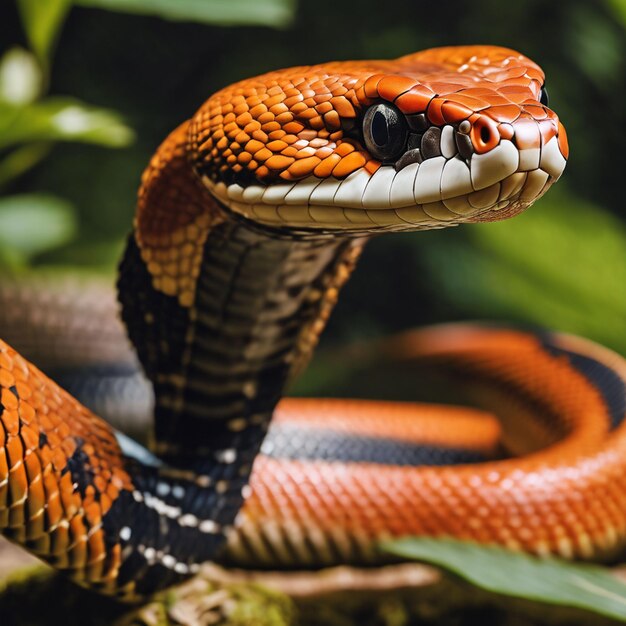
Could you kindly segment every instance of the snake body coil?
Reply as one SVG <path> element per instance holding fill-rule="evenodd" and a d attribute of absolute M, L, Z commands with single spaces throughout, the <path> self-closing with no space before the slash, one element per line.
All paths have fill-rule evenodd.
<path fill-rule="evenodd" d="M 614 555 L 626 540 L 625 429 L 626 367 L 619 357 L 586 341 L 562 335 L 473 326 L 444 327 L 403 336 L 384 348 L 391 367 L 417 375 L 418 363 L 456 377 L 461 371 L 472 391 L 502 421 L 502 435 L 487 410 L 357 401 L 282 401 L 269 425 L 286 383 L 305 365 L 366 240 L 378 232 L 420 230 L 510 217 L 530 206 L 562 173 L 568 153 L 565 130 L 547 105 L 541 68 L 520 54 L 503 48 L 473 46 L 430 50 L 391 61 L 357 61 L 291 68 L 237 83 L 216 94 L 162 143 L 143 176 L 134 230 L 120 267 L 119 290 L 123 320 L 156 396 L 153 453 L 117 433 L 3 343 L 0 355 L 0 526 L 3 532 L 80 583 L 124 597 L 144 595 L 194 573 L 204 560 L 293 567 L 377 560 L 376 541 L 404 534 L 453 535 L 535 552 L 587 558 Z"/>

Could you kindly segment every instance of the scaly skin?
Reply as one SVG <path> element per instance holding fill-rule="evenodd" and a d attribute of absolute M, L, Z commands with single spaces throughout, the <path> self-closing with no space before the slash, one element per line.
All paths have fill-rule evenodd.
<path fill-rule="evenodd" d="M 592 559 L 614 555 L 626 540 L 625 365 L 619 357 L 583 340 L 560 335 L 470 326 L 444 327 L 401 337 L 384 348 L 389 367 L 417 376 L 416 364 L 468 379 L 489 411 L 357 401 L 284 400 L 269 423 L 287 382 L 304 367 L 366 240 L 379 232 L 417 230 L 508 218 L 527 208 L 561 175 L 569 152 L 564 128 L 543 101 L 543 72 L 533 62 L 511 50 L 485 46 L 433 49 L 391 61 L 344 62 L 281 70 L 235 84 L 215 94 L 163 142 L 143 176 L 135 224 L 120 270 L 119 289 L 123 319 L 156 395 L 154 449 L 161 459 L 128 441 L 79 404 L 3 343 L 1 360 L 0 523 L 4 533 L 85 585 L 124 597 L 139 597 L 194 573 L 205 559 L 289 567 L 378 561 L 377 540 L 407 534 L 450 535 L 546 554 Z"/>

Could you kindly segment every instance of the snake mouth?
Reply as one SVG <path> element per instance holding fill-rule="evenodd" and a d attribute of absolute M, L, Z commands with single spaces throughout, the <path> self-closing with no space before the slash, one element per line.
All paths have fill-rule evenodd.
<path fill-rule="evenodd" d="M 272 227 L 317 230 L 338 230 L 358 233 L 366 231 L 389 230 L 409 231 L 441 228 L 467 222 L 492 221 L 512 217 L 525 209 L 544 194 L 563 172 L 566 162 L 559 143 L 559 134 L 563 129 L 557 127 L 548 139 L 539 133 L 534 143 L 528 146 L 512 127 L 509 138 L 499 137 L 496 146 L 480 154 L 471 143 L 468 126 L 462 123 L 411 130 L 403 155 L 391 163 L 383 163 L 372 173 L 368 167 L 359 168 L 343 179 L 309 177 L 293 182 L 267 185 L 253 184 L 246 187 L 214 181 L 203 176 L 204 185 L 225 207 L 247 219 Z"/>

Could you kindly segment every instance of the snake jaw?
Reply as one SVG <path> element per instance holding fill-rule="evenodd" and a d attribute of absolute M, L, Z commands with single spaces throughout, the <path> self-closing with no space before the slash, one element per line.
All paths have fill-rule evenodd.
<path fill-rule="evenodd" d="M 477 221 L 492 221 L 515 215 L 532 204 L 562 174 L 567 156 L 566 134 L 556 115 L 541 102 L 544 77 L 539 67 L 515 51 L 490 47 L 464 47 L 430 50 L 393 61 L 337 63 L 276 72 L 241 83 L 211 98 L 192 120 L 189 138 L 191 161 L 208 191 L 229 210 L 264 226 L 290 232 L 338 231 L 357 234 L 387 230 L 421 230 Z M 379 149 L 365 127 L 378 115 L 378 139 L 393 138 L 393 150 Z M 400 124 L 400 130 L 379 127 L 383 118 Z"/>
<path fill-rule="evenodd" d="M 544 194 L 563 172 L 566 161 L 559 148 L 559 141 L 556 135 L 540 147 L 519 149 L 514 136 L 510 139 L 501 139 L 495 148 L 482 154 L 473 154 L 468 158 L 443 146 L 444 153 L 420 161 L 407 159 L 409 152 L 404 153 L 405 163 L 382 165 L 372 174 L 365 168 L 360 168 L 342 180 L 308 177 L 300 181 L 266 186 L 252 185 L 245 188 L 237 184 L 215 183 L 205 176 L 202 180 L 211 193 L 226 207 L 246 218 L 271 227 L 351 231 L 356 233 L 379 230 L 417 230 L 446 227 L 466 222 L 493 221 L 511 217 L 523 211 Z M 443 141 L 455 132 L 450 125 L 445 125 L 441 134 Z"/>

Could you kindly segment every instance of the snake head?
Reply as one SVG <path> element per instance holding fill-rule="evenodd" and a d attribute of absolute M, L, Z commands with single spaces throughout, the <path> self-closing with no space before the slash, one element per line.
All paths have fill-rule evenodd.
<path fill-rule="evenodd" d="M 230 86 L 211 97 L 193 118 L 189 127 L 188 148 L 193 167 L 211 193 L 228 210 L 265 226 L 293 232 L 342 231 L 348 233 L 439 228 L 466 222 L 493 221 L 516 215 L 536 201 L 563 172 L 568 154 L 566 133 L 556 114 L 548 108 L 543 72 L 534 62 L 512 50 L 490 46 L 442 47 L 387 61 L 339 62 L 277 71 Z"/>

